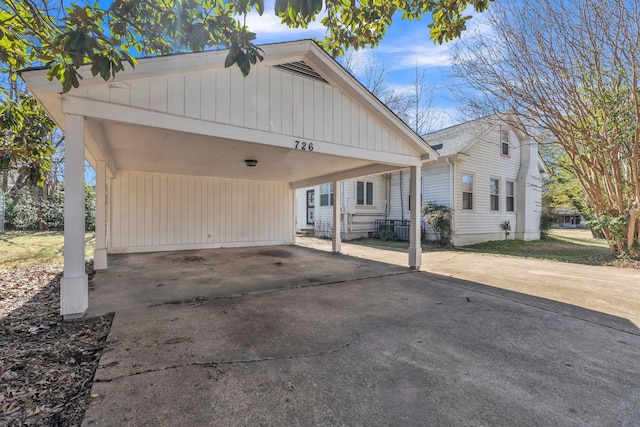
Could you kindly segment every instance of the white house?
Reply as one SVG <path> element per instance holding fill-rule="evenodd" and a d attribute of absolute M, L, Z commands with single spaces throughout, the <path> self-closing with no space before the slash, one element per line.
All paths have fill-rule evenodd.
<path fill-rule="evenodd" d="M 107 82 L 91 75 L 90 66 L 81 67 L 82 86 L 62 95 L 60 82 L 47 80 L 45 69 L 24 70 L 22 76 L 30 90 L 65 133 L 65 229 L 64 272 L 61 284 L 61 313 L 66 317 L 82 316 L 88 305 L 88 292 L 84 261 L 84 159 L 96 169 L 96 247 L 94 256 L 96 269 L 107 269 L 108 254 L 115 253 L 264 245 L 294 244 L 295 229 L 295 190 L 332 181 L 338 199 L 342 180 L 409 168 L 413 188 L 417 188 L 423 162 L 437 158 L 436 152 L 311 40 L 263 45 L 265 60 L 254 66 L 246 79 L 236 67 L 224 68 L 226 50 L 141 59 L 136 67 L 128 69 Z M 411 222 L 411 240 L 408 263 L 415 270 L 421 265 L 419 206 L 416 202 Z M 340 233 L 333 234 L 333 251 L 340 252 Z M 334 208 L 333 219 L 337 225 L 341 214 Z"/>
<path fill-rule="evenodd" d="M 453 244 L 462 245 L 505 238 L 504 224 L 510 227 L 508 238 L 527 240 L 539 239 L 541 208 L 541 174 L 545 169 L 539 155 L 536 141 L 523 133 L 515 114 L 492 116 L 467 122 L 423 136 L 424 140 L 439 153 L 438 160 L 423 164 L 420 187 L 421 191 L 420 204 L 432 202 L 449 207 L 452 211 Z M 363 237 L 377 232 L 375 220 L 385 219 L 397 221 L 407 221 L 411 213 L 412 192 L 408 183 L 408 172 L 403 170 L 342 182 L 341 210 L 342 214 L 341 229 L 345 239 Z M 332 231 L 326 229 L 330 207 L 326 198 L 319 201 L 316 195 L 328 193 L 329 185 L 298 190 L 297 226 L 299 230 L 314 228 L 322 235 Z M 406 234 L 406 226 L 400 226 L 401 234 Z M 315 196 L 313 207 L 310 201 Z"/>

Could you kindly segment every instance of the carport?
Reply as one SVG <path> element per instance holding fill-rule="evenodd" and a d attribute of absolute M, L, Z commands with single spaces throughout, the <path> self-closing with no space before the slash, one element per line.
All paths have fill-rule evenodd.
<path fill-rule="evenodd" d="M 108 82 L 92 77 L 88 66 L 80 71 L 84 79 L 80 87 L 62 95 L 60 83 L 47 81 L 45 69 L 22 72 L 28 88 L 65 132 L 65 224 L 64 273 L 61 283 L 61 314 L 68 318 L 82 316 L 88 306 L 88 284 L 84 263 L 84 159 L 96 170 L 96 245 L 94 259 L 96 270 L 107 269 L 107 254 L 232 247 L 295 244 L 295 189 L 325 183 L 334 183 L 333 252 L 340 253 L 340 180 L 410 168 L 410 194 L 419 194 L 421 163 L 435 159 L 436 154 L 426 143 L 311 40 L 263 45 L 265 60 L 255 66 L 245 79 L 237 68 L 224 68 L 227 50 L 141 59 L 135 69 L 127 69 Z M 411 200 L 411 233 L 408 265 L 413 269 L 421 268 L 420 225 L 420 198 L 414 196 Z"/>

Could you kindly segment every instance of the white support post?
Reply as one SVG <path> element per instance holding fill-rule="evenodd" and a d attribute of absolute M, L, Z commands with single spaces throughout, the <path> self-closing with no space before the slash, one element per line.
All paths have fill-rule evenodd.
<path fill-rule="evenodd" d="M 409 193 L 411 197 L 410 228 L 409 267 L 413 270 L 419 270 L 421 265 L 422 252 L 421 243 L 421 208 L 420 204 L 421 196 L 420 180 L 421 170 L 420 166 L 410 167 L 410 189 Z"/>
<path fill-rule="evenodd" d="M 333 185 L 334 185 L 333 215 L 333 231 L 332 248 L 332 252 L 337 254 L 341 252 L 341 192 L 340 181 L 335 181 Z"/>
<path fill-rule="evenodd" d="M 82 317 L 88 306 L 88 280 L 85 270 L 85 224 L 84 163 L 85 159 L 84 152 L 85 124 L 84 117 L 66 114 L 65 119 L 65 161 L 64 181 L 65 191 L 64 216 L 64 272 L 61 280 L 60 301 L 60 313 L 67 319 Z"/>
<path fill-rule="evenodd" d="M 95 270 L 107 270 L 106 232 L 106 173 L 106 166 L 104 160 L 96 160 L 96 218 L 95 229 L 96 241 L 94 253 L 94 266 Z"/>

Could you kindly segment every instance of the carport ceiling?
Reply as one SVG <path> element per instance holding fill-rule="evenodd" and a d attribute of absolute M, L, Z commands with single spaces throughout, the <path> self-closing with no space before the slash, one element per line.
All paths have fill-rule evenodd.
<path fill-rule="evenodd" d="M 359 159 L 334 156 L 320 153 L 276 147 L 237 140 L 233 140 L 202 135 L 108 121 L 96 122 L 101 130 L 117 170 L 189 175 L 285 182 L 291 183 L 307 179 L 311 176 L 322 176 L 372 165 L 378 163 Z M 248 168 L 245 164 L 246 159 L 258 160 L 257 166 Z"/>

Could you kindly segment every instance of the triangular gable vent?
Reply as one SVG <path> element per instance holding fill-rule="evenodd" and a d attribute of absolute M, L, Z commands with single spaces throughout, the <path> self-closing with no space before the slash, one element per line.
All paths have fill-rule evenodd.
<path fill-rule="evenodd" d="M 329 84 L 325 79 L 312 68 L 303 61 L 299 61 L 276 65 L 275 67 L 303 77 L 313 79 L 325 83 Z"/>

